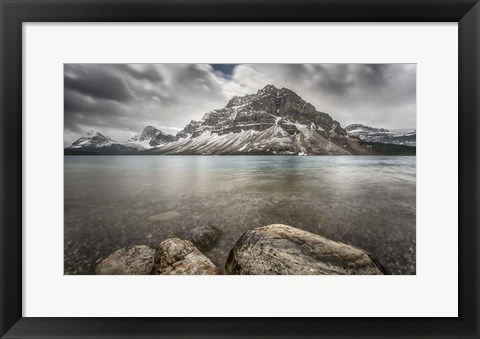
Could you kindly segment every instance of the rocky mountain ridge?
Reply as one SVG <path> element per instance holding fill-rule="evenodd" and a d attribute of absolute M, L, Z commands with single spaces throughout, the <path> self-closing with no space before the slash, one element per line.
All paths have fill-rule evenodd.
<path fill-rule="evenodd" d="M 78 148 L 97 148 L 108 147 L 112 145 L 118 143 L 110 138 L 105 136 L 99 132 L 93 131 L 89 131 L 83 136 L 78 139 L 74 142 L 72 144 L 69 148 L 75 149 Z"/>
<path fill-rule="evenodd" d="M 353 124 L 345 127 L 347 134 L 351 137 L 355 137 L 363 141 L 370 142 L 380 143 L 385 144 L 390 144 L 410 146 L 416 146 L 416 130 L 390 130 L 383 128 L 377 128 L 364 125 L 360 124 Z"/>
<path fill-rule="evenodd" d="M 151 126 L 146 126 L 140 135 L 135 136 L 128 140 L 126 144 L 128 144 L 139 149 L 139 150 L 143 149 L 147 149 L 160 146 L 174 141 L 178 139 L 178 138 L 172 135 L 167 134 L 159 129 L 155 127 Z"/>
<path fill-rule="evenodd" d="M 66 149 L 66 154 L 84 151 L 102 154 L 248 154 L 323 155 L 377 154 L 373 148 L 361 141 L 370 141 L 364 135 L 354 133 L 361 125 L 350 125 L 349 129 L 345 129 L 327 113 L 321 112 L 290 89 L 267 85 L 256 93 L 242 96 L 235 96 L 229 100 L 225 107 L 207 112 L 201 120 L 188 123 L 183 130 L 174 135 L 170 135 L 152 126 L 147 126 L 140 134 L 123 143 L 118 143 L 100 133 L 88 135 L 79 139 Z M 386 129 L 369 129 L 368 133 L 389 133 Z"/>

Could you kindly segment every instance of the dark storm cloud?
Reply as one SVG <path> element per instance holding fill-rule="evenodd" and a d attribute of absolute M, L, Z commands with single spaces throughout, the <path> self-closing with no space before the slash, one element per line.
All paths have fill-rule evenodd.
<path fill-rule="evenodd" d="M 64 70 L 65 87 L 64 92 L 64 112 L 65 144 L 69 144 L 88 130 L 97 130 L 119 141 L 123 141 L 140 132 L 147 125 L 161 126 L 166 132 L 175 133 L 193 119 L 197 119 L 210 110 L 223 105 L 226 99 L 222 82 L 215 73 L 211 66 L 186 64 L 130 64 L 126 65 L 92 64 L 66 64 Z"/>
<path fill-rule="evenodd" d="M 138 133 L 147 125 L 155 125 L 173 134 L 191 120 L 199 120 L 207 111 L 223 107 L 232 96 L 253 93 L 268 84 L 291 89 L 319 110 L 328 113 L 344 126 L 353 123 L 362 123 L 374 126 L 390 128 L 416 128 L 416 65 L 406 64 L 212 64 L 66 64 L 64 70 L 65 144 L 70 144 L 87 130 L 98 130 L 118 141 L 123 141 Z"/>
<path fill-rule="evenodd" d="M 328 113 L 341 122 L 343 126 L 353 123 L 361 123 L 393 129 L 398 128 L 415 128 L 416 122 L 416 65 L 412 64 L 300 64 L 288 65 L 266 64 L 244 64 L 236 67 L 232 78 L 247 88 L 255 87 L 261 82 L 273 84 L 278 87 L 286 87 L 295 91 L 307 101 L 313 104 L 317 109 Z"/>
<path fill-rule="evenodd" d="M 119 70 L 122 70 L 130 75 L 134 78 L 138 80 L 146 80 L 152 82 L 161 82 L 163 79 L 161 75 L 155 68 L 153 65 L 146 64 L 142 66 L 142 69 L 137 69 L 127 64 L 120 64 L 113 67 Z"/>
<path fill-rule="evenodd" d="M 320 72 L 316 77 L 317 81 L 313 83 L 321 88 L 326 92 L 331 93 L 338 95 L 345 95 L 349 90 L 355 86 L 354 81 L 349 76 L 349 65 L 335 65 L 330 67 L 319 65 L 314 67 Z M 300 72 L 300 66 L 297 75 L 303 76 L 303 69 Z M 303 64 L 301 67 L 303 68 Z"/>
<path fill-rule="evenodd" d="M 382 65 L 378 64 L 372 65 L 348 65 L 340 64 L 338 65 L 323 65 L 313 66 L 320 71 L 317 77 L 318 81 L 315 85 L 324 92 L 339 98 L 346 95 L 351 100 L 357 97 L 375 99 L 374 101 L 390 101 L 388 100 L 402 101 L 409 100 L 411 95 L 415 93 L 415 77 L 411 77 L 405 82 L 400 79 L 405 70 L 403 69 L 404 65 Z M 406 90 L 402 87 L 406 86 Z"/>
<path fill-rule="evenodd" d="M 131 93 L 126 85 L 120 75 L 112 71 L 111 67 L 107 65 L 89 65 L 85 67 L 81 65 L 65 65 L 64 76 L 64 84 L 65 88 L 77 91 L 93 98 L 113 100 L 121 102 L 125 102 L 133 98 Z"/>

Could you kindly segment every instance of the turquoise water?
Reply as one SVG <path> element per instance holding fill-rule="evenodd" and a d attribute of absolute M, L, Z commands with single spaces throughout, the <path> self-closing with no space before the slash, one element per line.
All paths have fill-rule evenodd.
<path fill-rule="evenodd" d="M 64 207 L 65 233 L 65 274 L 92 274 L 97 260 L 119 248 L 143 243 L 155 247 L 165 238 L 185 236 L 191 228 L 207 224 L 213 225 L 222 230 L 223 234 L 216 246 L 206 253 L 216 265 L 223 267 L 229 251 L 242 233 L 249 229 L 274 223 L 284 223 L 363 248 L 375 255 L 392 274 L 415 274 L 416 231 L 416 158 L 397 156 L 167 156 L 65 156 L 65 203 Z"/>

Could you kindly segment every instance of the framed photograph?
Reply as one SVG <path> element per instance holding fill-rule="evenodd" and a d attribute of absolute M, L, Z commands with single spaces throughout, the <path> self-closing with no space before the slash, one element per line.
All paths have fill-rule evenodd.
<path fill-rule="evenodd" d="M 479 338 L 479 138 L 480 6 L 477 1 L 276 1 L 74 1 L 1 1 L 1 244 L 1 338 L 70 337 L 383 337 Z"/>

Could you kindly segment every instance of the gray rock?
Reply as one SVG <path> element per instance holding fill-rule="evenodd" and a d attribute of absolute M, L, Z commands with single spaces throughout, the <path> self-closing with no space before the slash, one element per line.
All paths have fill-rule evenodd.
<path fill-rule="evenodd" d="M 101 275 L 147 275 L 152 273 L 154 262 L 154 256 L 155 250 L 145 245 L 141 245 L 137 246 L 123 248 L 111 254 L 107 257 L 100 261 L 96 267 L 96 274 Z"/>
<path fill-rule="evenodd" d="M 206 249 L 210 247 L 217 241 L 221 234 L 220 230 L 214 227 L 210 226 L 201 226 L 192 229 L 187 237 L 195 246 L 201 250 Z"/>
<path fill-rule="evenodd" d="M 156 214 L 149 217 L 148 218 L 149 221 L 157 222 L 161 221 L 165 221 L 169 220 L 174 219 L 180 216 L 180 214 L 178 211 L 174 210 L 169 210 L 171 211 L 168 211 Z"/>
<path fill-rule="evenodd" d="M 380 275 L 386 273 L 377 260 L 364 250 L 325 238 L 321 236 L 286 225 L 274 224 L 247 231 L 237 242 L 229 254 L 225 268 L 228 274 L 261 275 L 329 275 L 333 274 L 346 275 Z"/>
<path fill-rule="evenodd" d="M 155 265 L 153 271 L 154 274 L 159 275 L 218 275 L 219 271 L 216 266 L 189 241 L 176 238 L 171 238 L 162 242 L 155 253 Z"/>

